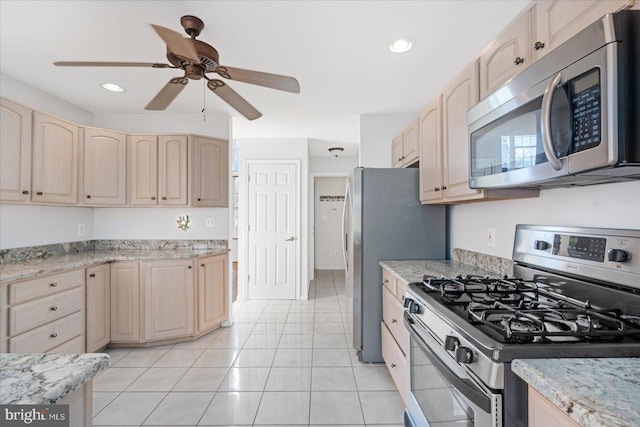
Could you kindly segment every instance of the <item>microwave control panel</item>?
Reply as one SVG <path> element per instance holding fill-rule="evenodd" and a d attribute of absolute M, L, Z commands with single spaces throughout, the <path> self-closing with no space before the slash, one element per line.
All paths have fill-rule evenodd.
<path fill-rule="evenodd" d="M 599 69 L 596 68 L 570 81 L 570 85 L 572 116 L 572 152 L 577 152 L 597 146 L 601 140 L 601 97 L 600 74 Z"/>

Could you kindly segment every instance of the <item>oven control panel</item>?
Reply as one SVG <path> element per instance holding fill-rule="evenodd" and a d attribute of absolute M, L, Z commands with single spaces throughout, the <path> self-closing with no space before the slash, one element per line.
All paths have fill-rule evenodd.
<path fill-rule="evenodd" d="M 607 238 L 559 234 L 554 234 L 552 254 L 568 257 L 600 262 L 604 262 L 607 243 Z"/>

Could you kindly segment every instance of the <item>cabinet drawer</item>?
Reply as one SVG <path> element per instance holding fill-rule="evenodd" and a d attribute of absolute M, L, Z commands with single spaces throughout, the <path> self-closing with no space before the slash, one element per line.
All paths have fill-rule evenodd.
<path fill-rule="evenodd" d="M 71 315 L 45 325 L 31 331 L 9 339 L 9 351 L 17 353 L 35 353 L 46 352 L 78 336 L 82 336 L 83 323 L 82 312 L 78 312 Z"/>
<path fill-rule="evenodd" d="M 404 355 L 393 338 L 390 332 L 383 323 L 381 326 L 382 334 L 382 356 L 394 382 L 406 406 L 407 398 L 407 374 L 406 359 Z"/>
<path fill-rule="evenodd" d="M 47 353 L 81 353 L 85 352 L 82 336 L 77 336 L 69 341 L 51 349 Z"/>
<path fill-rule="evenodd" d="M 9 285 L 9 304 L 15 304 L 23 301 L 48 295 L 82 285 L 84 281 L 84 274 L 83 270 L 76 270 L 48 276 Z"/>
<path fill-rule="evenodd" d="M 389 289 L 394 295 L 396 291 L 396 279 L 390 272 L 385 269 L 382 269 L 382 271 L 383 285 Z"/>
<path fill-rule="evenodd" d="M 83 288 L 77 288 L 55 294 L 50 296 L 14 306 L 9 308 L 9 335 L 13 336 L 49 322 L 56 320 L 83 309 Z"/>
<path fill-rule="evenodd" d="M 383 320 L 387 327 L 402 350 L 405 354 L 408 349 L 408 345 L 409 339 L 408 332 L 403 323 L 403 306 L 387 289 L 383 288 Z"/>

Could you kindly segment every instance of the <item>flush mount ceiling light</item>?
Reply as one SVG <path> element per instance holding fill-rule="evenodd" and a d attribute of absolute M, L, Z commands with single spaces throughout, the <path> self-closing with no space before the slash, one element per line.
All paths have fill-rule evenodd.
<path fill-rule="evenodd" d="M 327 150 L 336 157 L 344 151 L 344 148 L 340 147 L 332 147 Z"/>
<path fill-rule="evenodd" d="M 402 37 L 397 39 L 390 43 L 388 47 L 391 52 L 396 53 L 403 53 L 408 51 L 412 48 L 414 43 L 411 39 L 406 37 Z"/>
<path fill-rule="evenodd" d="M 114 83 L 105 83 L 101 86 L 105 89 L 112 92 L 124 92 L 125 90 L 126 89 Z"/>

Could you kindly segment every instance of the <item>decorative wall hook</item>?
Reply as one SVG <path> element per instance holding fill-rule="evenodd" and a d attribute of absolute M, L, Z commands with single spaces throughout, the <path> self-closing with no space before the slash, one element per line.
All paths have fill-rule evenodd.
<path fill-rule="evenodd" d="M 179 229 L 186 232 L 190 227 L 190 223 L 191 221 L 188 214 L 185 216 L 179 216 L 177 222 L 178 226 L 178 230 Z"/>

